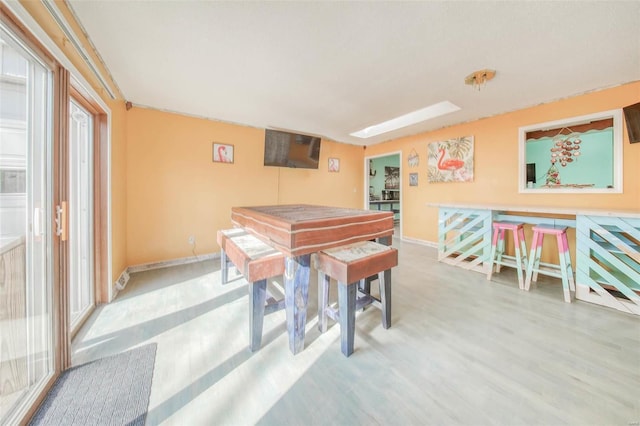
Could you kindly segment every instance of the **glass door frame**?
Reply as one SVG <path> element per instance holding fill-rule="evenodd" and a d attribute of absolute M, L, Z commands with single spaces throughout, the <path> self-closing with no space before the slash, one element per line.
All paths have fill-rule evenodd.
<path fill-rule="evenodd" d="M 109 290 L 106 267 L 107 262 L 104 256 L 107 252 L 107 248 L 104 227 L 106 216 L 103 211 L 107 201 L 105 196 L 107 192 L 104 184 L 105 178 L 103 171 L 106 167 L 104 155 L 107 129 L 107 116 L 102 109 L 82 87 L 80 83 L 72 78 L 70 86 L 70 101 L 74 102 L 79 105 L 92 116 L 92 150 L 90 160 L 92 164 L 92 187 L 91 191 L 92 203 L 92 210 L 91 214 L 92 228 L 91 244 L 92 250 L 91 256 L 93 280 L 93 306 L 70 330 L 72 339 L 88 318 L 97 304 L 108 302 L 111 296 Z"/>
<path fill-rule="evenodd" d="M 62 356 L 64 344 L 60 339 L 61 310 L 59 309 L 61 302 L 59 272 L 60 252 L 59 238 L 56 237 L 53 213 L 57 202 L 58 173 L 55 159 L 60 141 L 56 125 L 59 121 L 61 112 L 57 106 L 57 100 L 65 93 L 59 86 L 60 68 L 58 64 L 47 52 L 38 41 L 34 39 L 26 29 L 6 8 L 4 4 L 0 4 L 0 16 L 3 26 L 15 42 L 31 57 L 30 61 L 39 63 L 46 71 L 47 88 L 42 92 L 44 99 L 44 116 L 38 120 L 44 124 L 44 128 L 37 131 L 44 131 L 44 152 L 40 153 L 44 185 L 42 189 L 44 195 L 39 197 L 45 204 L 41 206 L 34 206 L 30 200 L 30 189 L 27 190 L 26 214 L 31 215 L 37 209 L 42 212 L 32 220 L 32 231 L 27 233 L 27 241 L 33 239 L 34 227 L 41 227 L 39 234 L 44 236 L 44 263 L 43 268 L 45 292 L 48 299 L 45 305 L 50 312 L 47 316 L 47 351 L 51 351 L 45 373 L 21 400 L 20 404 L 12 410 L 6 419 L 9 423 L 20 422 L 31 414 L 58 377 L 64 365 Z M 33 116 L 27 115 L 27 143 L 30 144 L 33 130 Z M 29 280 L 33 270 L 27 262 L 24 280 Z M 31 151 L 27 151 L 27 163 L 31 162 Z M 27 171 L 29 188 L 33 179 Z M 27 287 L 27 293 L 34 290 Z"/>
<path fill-rule="evenodd" d="M 77 331 L 95 307 L 95 286 L 93 272 L 93 206 L 91 202 L 93 198 L 93 168 L 90 160 L 93 156 L 93 115 L 82 106 L 79 101 L 71 96 L 70 101 L 68 150 L 69 154 L 69 168 L 68 173 L 69 179 L 68 220 L 68 241 L 70 254 L 69 261 L 69 295 L 70 317 L 70 331 L 72 335 Z M 76 118 L 77 113 L 82 117 Z"/>
<path fill-rule="evenodd" d="M 52 72 L 52 109 L 50 117 L 52 127 L 50 156 L 51 176 L 50 214 L 45 218 L 48 225 L 55 231 L 55 212 L 57 206 L 63 206 L 68 198 L 68 120 L 70 96 L 82 101 L 84 107 L 94 115 L 93 192 L 93 244 L 95 287 L 95 303 L 109 303 L 114 294 L 111 267 L 111 177 L 110 110 L 108 105 L 98 94 L 91 83 L 80 73 L 70 58 L 66 56 L 52 39 L 49 31 L 45 30 L 19 2 L 8 4 L 0 2 L 0 19 L 18 38 L 44 61 Z M 53 298 L 53 339 L 54 373 L 33 398 L 27 402 L 13 418 L 20 423 L 24 423 L 33 415 L 60 373 L 71 366 L 71 332 L 69 326 L 69 312 L 68 249 L 64 233 L 59 237 L 52 234 L 52 239 L 49 259 L 53 276 L 52 290 Z M 63 232 L 68 224 L 62 216 Z"/>

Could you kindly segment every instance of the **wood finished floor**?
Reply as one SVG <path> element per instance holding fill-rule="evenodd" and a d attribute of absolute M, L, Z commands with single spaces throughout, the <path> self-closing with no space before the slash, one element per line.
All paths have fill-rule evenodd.
<path fill-rule="evenodd" d="M 136 273 L 113 303 L 98 308 L 73 342 L 73 363 L 79 364 L 151 342 L 158 344 L 147 424 L 188 425 L 426 425 L 562 425 L 638 425 L 640 421 L 640 317 L 583 302 L 564 303 L 560 280 L 542 277 L 530 292 L 519 291 L 515 272 L 507 267 L 490 281 L 480 274 L 436 262 L 436 250 L 411 243 L 394 241 L 399 250 L 399 266 L 393 270 L 392 328 L 382 329 L 379 311 L 371 308 L 356 315 L 355 353 L 347 359 L 340 352 L 339 327 L 331 321 L 327 334 L 317 332 L 317 278 L 312 270 L 305 351 L 293 357 L 288 348 L 284 310 L 265 318 L 262 350 L 252 354 L 248 349 L 248 290 L 242 278 L 222 287 L 218 260 Z"/>

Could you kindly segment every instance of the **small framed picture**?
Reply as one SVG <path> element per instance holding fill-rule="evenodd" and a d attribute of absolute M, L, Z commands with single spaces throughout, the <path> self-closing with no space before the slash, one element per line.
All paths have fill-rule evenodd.
<path fill-rule="evenodd" d="M 340 170 L 340 160 L 337 158 L 329 158 L 328 161 L 328 171 L 331 172 L 339 172 Z"/>
<path fill-rule="evenodd" d="M 418 186 L 418 173 L 410 173 L 409 176 L 409 185 L 412 186 Z"/>
<path fill-rule="evenodd" d="M 234 146 L 229 144 L 224 144 L 213 142 L 213 162 L 232 163 L 234 162 Z"/>

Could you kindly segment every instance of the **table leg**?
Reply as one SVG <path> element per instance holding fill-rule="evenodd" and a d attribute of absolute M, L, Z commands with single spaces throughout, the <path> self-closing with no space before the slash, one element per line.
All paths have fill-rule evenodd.
<path fill-rule="evenodd" d="M 285 272 L 284 276 L 285 294 L 286 318 L 290 350 L 295 355 L 304 349 L 304 344 L 306 320 L 306 312 L 308 301 L 309 278 L 310 266 L 310 254 L 299 256 L 285 258 Z"/>
<path fill-rule="evenodd" d="M 389 246 L 392 244 L 392 236 L 386 236 L 384 237 L 379 237 L 377 240 L 378 243 Z"/>

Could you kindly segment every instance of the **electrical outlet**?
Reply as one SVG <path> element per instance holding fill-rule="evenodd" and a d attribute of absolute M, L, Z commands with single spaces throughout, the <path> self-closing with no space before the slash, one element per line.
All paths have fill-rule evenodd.
<path fill-rule="evenodd" d="M 188 239 L 188 243 L 191 245 L 194 245 L 195 243 L 195 236 L 191 235 L 190 235 Z"/>

